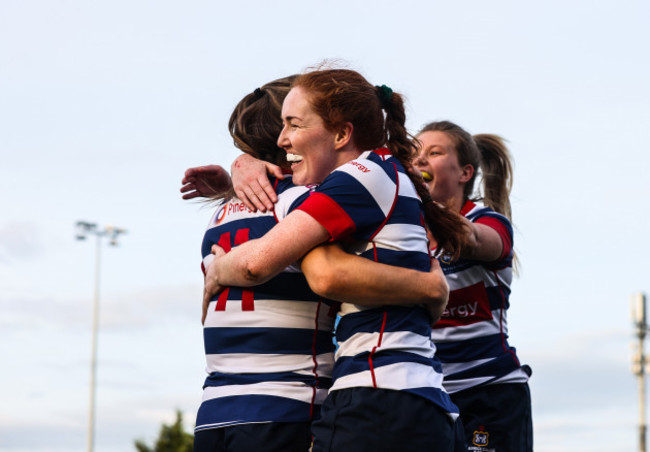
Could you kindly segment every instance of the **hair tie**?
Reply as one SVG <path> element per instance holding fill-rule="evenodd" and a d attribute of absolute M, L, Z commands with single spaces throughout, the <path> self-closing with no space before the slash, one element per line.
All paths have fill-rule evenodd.
<path fill-rule="evenodd" d="M 377 92 L 382 108 L 386 111 L 392 104 L 393 90 L 389 87 L 385 85 L 376 86 Z"/>
<path fill-rule="evenodd" d="M 264 94 L 264 90 L 263 92 L 260 88 L 256 88 L 254 91 L 255 99 L 256 100 L 260 99 Z"/>

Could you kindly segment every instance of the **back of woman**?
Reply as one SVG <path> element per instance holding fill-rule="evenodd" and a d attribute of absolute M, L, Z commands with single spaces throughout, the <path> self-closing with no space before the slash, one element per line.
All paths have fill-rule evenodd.
<path fill-rule="evenodd" d="M 304 275 L 297 268 L 288 268 L 268 282 L 251 288 L 229 287 L 213 298 L 208 307 L 204 325 L 204 341 L 208 376 L 205 381 L 203 401 L 198 413 L 196 432 L 221 426 L 267 422 L 310 422 L 317 413 L 331 383 L 333 356 L 332 332 L 337 304 L 320 298 L 310 290 Z M 306 187 L 293 187 L 289 179 L 275 183 L 279 200 L 273 212 L 251 212 L 236 198 L 225 200 L 218 206 L 210 221 L 202 243 L 202 252 L 204 267 L 210 264 L 212 245 L 218 245 L 228 251 L 233 247 L 262 236 L 308 195 Z"/>

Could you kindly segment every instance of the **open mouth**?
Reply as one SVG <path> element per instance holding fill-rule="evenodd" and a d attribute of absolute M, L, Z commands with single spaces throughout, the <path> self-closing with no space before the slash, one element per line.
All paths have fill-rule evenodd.
<path fill-rule="evenodd" d="M 425 171 L 421 171 L 422 176 L 424 180 L 428 182 L 433 180 L 433 176 L 429 173 Z"/>
<path fill-rule="evenodd" d="M 304 157 L 296 154 L 287 153 L 287 154 L 286 158 L 288 162 L 293 163 L 298 163 L 302 161 Z"/>

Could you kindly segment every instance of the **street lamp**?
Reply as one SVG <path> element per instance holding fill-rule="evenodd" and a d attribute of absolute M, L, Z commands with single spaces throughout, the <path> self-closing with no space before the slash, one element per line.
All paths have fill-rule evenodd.
<path fill-rule="evenodd" d="M 96 237 L 94 292 L 92 333 L 90 394 L 87 448 L 87 452 L 92 452 L 94 448 L 95 408 L 96 381 L 97 367 L 97 342 L 99 322 L 99 293 L 100 271 L 101 239 L 104 237 L 108 238 L 110 246 L 116 246 L 118 236 L 127 232 L 126 230 L 112 226 L 106 226 L 102 229 L 99 229 L 97 224 L 83 221 L 76 222 L 76 240 L 85 240 L 89 234 Z"/>
<path fill-rule="evenodd" d="M 631 298 L 632 317 L 638 342 L 635 348 L 636 349 L 633 358 L 632 370 L 639 380 L 639 452 L 646 452 L 646 436 L 645 389 L 646 359 L 644 349 L 644 341 L 648 327 L 646 315 L 646 298 L 644 293 L 636 293 Z"/>

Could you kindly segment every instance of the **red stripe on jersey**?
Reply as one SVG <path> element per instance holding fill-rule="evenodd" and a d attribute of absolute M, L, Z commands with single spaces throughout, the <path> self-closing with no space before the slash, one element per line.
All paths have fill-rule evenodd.
<path fill-rule="evenodd" d="M 303 210 L 315 219 L 327 230 L 331 237 L 335 240 L 349 236 L 356 230 L 356 226 L 354 222 L 343 208 L 331 198 L 325 194 L 316 192 L 311 194 L 296 210 Z"/>
<path fill-rule="evenodd" d="M 497 219 L 492 217 L 481 217 L 476 220 L 475 223 L 482 224 L 487 226 L 493 229 L 498 233 L 501 238 L 503 248 L 502 253 L 497 260 L 500 260 L 504 258 L 509 255 L 512 249 L 512 240 L 509 231 L 503 223 Z"/>
<path fill-rule="evenodd" d="M 313 372 L 315 380 L 315 384 L 313 388 L 312 399 L 310 405 L 310 418 L 314 419 L 313 418 L 316 392 L 316 387 L 320 385 L 318 370 L 317 351 L 317 346 L 319 326 L 319 322 L 320 310 L 322 301 L 323 300 L 319 298 L 316 311 L 315 310 L 314 326 L 314 330 L 312 340 L 312 352 Z"/>
<path fill-rule="evenodd" d="M 498 286 L 500 291 L 501 297 L 501 305 L 499 322 L 501 339 L 502 343 L 502 347 L 506 353 L 510 354 L 518 366 L 520 366 L 520 363 L 518 359 L 514 350 L 506 345 L 506 336 L 503 329 L 503 318 L 506 312 L 506 308 L 505 305 L 506 301 L 506 297 L 500 280 L 496 271 L 493 271 L 494 276 L 498 282 Z"/>
<path fill-rule="evenodd" d="M 237 230 L 235 237 L 234 244 L 235 246 L 240 245 L 248 241 L 249 239 L 249 228 L 243 228 L 245 229 L 241 229 Z"/>
<path fill-rule="evenodd" d="M 217 244 L 220 247 L 227 253 L 231 250 L 231 247 L 230 232 L 226 232 L 221 235 Z"/>
<path fill-rule="evenodd" d="M 372 151 L 374 153 L 382 157 L 390 157 L 393 155 L 392 154 L 388 148 L 380 148 Z"/>
<path fill-rule="evenodd" d="M 461 210 L 460 213 L 462 216 L 466 216 L 468 212 L 469 212 L 477 205 L 473 202 L 468 200 L 464 205 Z"/>
<path fill-rule="evenodd" d="M 242 292 L 242 311 L 254 311 L 254 294 L 252 290 L 248 289 L 244 289 Z"/>
<path fill-rule="evenodd" d="M 221 293 L 218 298 L 217 302 L 215 306 L 215 311 L 225 311 L 227 299 L 228 299 L 229 288 L 225 288 Z"/>
<path fill-rule="evenodd" d="M 378 340 L 377 345 L 373 348 L 368 357 L 369 366 L 371 374 L 374 389 L 378 387 L 377 386 L 374 366 L 373 363 L 373 356 L 377 348 L 381 347 L 383 336 L 384 330 L 386 325 L 387 317 L 387 311 L 383 311 L 383 316 L 382 323 Z"/>

